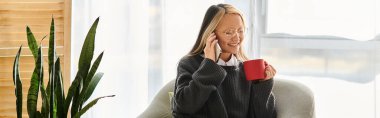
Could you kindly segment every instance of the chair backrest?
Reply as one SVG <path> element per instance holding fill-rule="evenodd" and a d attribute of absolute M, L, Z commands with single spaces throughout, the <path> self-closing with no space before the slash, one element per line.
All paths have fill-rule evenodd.
<path fill-rule="evenodd" d="M 278 117 L 276 118 L 315 118 L 314 111 L 314 99 L 312 91 L 307 87 L 301 83 L 289 80 L 279 79 L 275 79 L 275 82 L 273 91 L 276 98 L 276 106 Z M 169 93 L 173 91 L 174 89 L 175 80 L 172 80 L 163 87 L 157 94 L 154 98 L 151 103 L 148 107 L 138 118 L 172 118 L 171 113 Z"/>

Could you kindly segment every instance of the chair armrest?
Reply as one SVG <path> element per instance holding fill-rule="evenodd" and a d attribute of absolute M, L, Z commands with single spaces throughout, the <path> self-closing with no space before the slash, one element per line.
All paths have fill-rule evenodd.
<path fill-rule="evenodd" d="M 314 110 L 314 97 L 312 92 L 309 88 L 302 84 L 298 82 L 289 80 L 279 79 L 275 79 L 275 81 L 273 90 L 274 96 L 275 94 L 276 102 L 277 118 L 313 118 L 315 117 Z"/>
<path fill-rule="evenodd" d="M 153 99 L 152 101 L 146 110 L 137 117 L 139 118 L 172 118 L 172 115 L 170 103 L 169 92 L 173 92 L 174 91 L 175 79 L 168 83 L 162 88 L 160 90 Z"/>

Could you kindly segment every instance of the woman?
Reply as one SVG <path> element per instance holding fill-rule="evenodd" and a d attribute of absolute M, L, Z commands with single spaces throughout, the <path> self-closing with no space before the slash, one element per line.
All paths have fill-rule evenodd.
<path fill-rule="evenodd" d="M 231 5 L 225 4 L 212 5 L 207 11 L 196 42 L 189 54 L 182 58 L 179 63 L 174 93 L 174 97 L 172 101 L 173 117 L 219 118 L 271 118 L 276 117 L 275 102 L 274 96 L 272 92 L 273 84 L 273 78 L 276 72 L 272 66 L 268 65 L 266 68 L 266 77 L 259 81 L 249 81 L 245 79 L 242 61 L 248 60 L 244 53 L 242 46 L 242 42 L 244 38 L 245 26 L 242 13 Z M 218 43 L 221 49 L 220 58 L 216 58 L 215 47 Z"/>

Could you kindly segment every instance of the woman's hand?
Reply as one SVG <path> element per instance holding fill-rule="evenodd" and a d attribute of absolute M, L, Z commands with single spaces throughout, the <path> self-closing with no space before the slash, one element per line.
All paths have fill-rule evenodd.
<path fill-rule="evenodd" d="M 265 69 L 266 79 L 265 77 L 264 81 L 267 80 L 271 79 L 272 78 L 276 75 L 276 70 L 273 68 L 274 67 L 268 64 L 265 65 L 267 65 Z"/>
<path fill-rule="evenodd" d="M 216 37 L 215 33 L 212 33 L 208 38 L 206 42 L 206 45 L 204 49 L 205 58 L 207 58 L 213 60 L 215 62 L 216 62 L 215 55 L 215 46 L 218 41 L 216 38 Z"/>

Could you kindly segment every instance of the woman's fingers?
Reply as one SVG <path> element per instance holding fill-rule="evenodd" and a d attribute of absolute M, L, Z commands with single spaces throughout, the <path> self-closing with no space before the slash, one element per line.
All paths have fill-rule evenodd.
<path fill-rule="evenodd" d="M 264 81 L 269 79 L 274 78 L 275 74 L 276 76 L 276 71 L 273 67 L 273 66 L 269 64 L 265 61 L 265 67 L 266 65 L 265 70 L 265 77 Z"/>
<path fill-rule="evenodd" d="M 206 47 L 210 47 L 213 45 L 211 45 L 213 41 L 214 41 L 216 37 L 215 33 L 212 33 L 208 38 L 207 42 L 206 43 Z"/>
<path fill-rule="evenodd" d="M 266 76 L 265 80 L 272 78 L 273 75 L 272 74 L 270 71 L 266 71 Z"/>
<path fill-rule="evenodd" d="M 272 65 L 270 65 L 268 66 L 269 70 L 273 73 L 273 76 L 275 76 L 277 72 L 275 69 Z"/>
<path fill-rule="evenodd" d="M 211 46 L 212 47 L 214 47 L 218 41 L 219 40 L 213 40 Z"/>
<path fill-rule="evenodd" d="M 208 38 L 206 41 L 206 45 L 204 49 L 205 57 L 210 59 L 214 61 L 216 60 L 215 57 L 215 46 L 217 42 L 215 33 L 212 33 Z"/>
<path fill-rule="evenodd" d="M 266 79 L 269 79 L 274 77 L 276 74 L 276 70 L 272 67 L 274 66 L 268 65 L 265 70 L 266 76 L 265 80 Z"/>
<path fill-rule="evenodd" d="M 277 72 L 275 68 L 271 65 L 270 66 L 271 68 L 274 72 L 275 74 Z"/>

